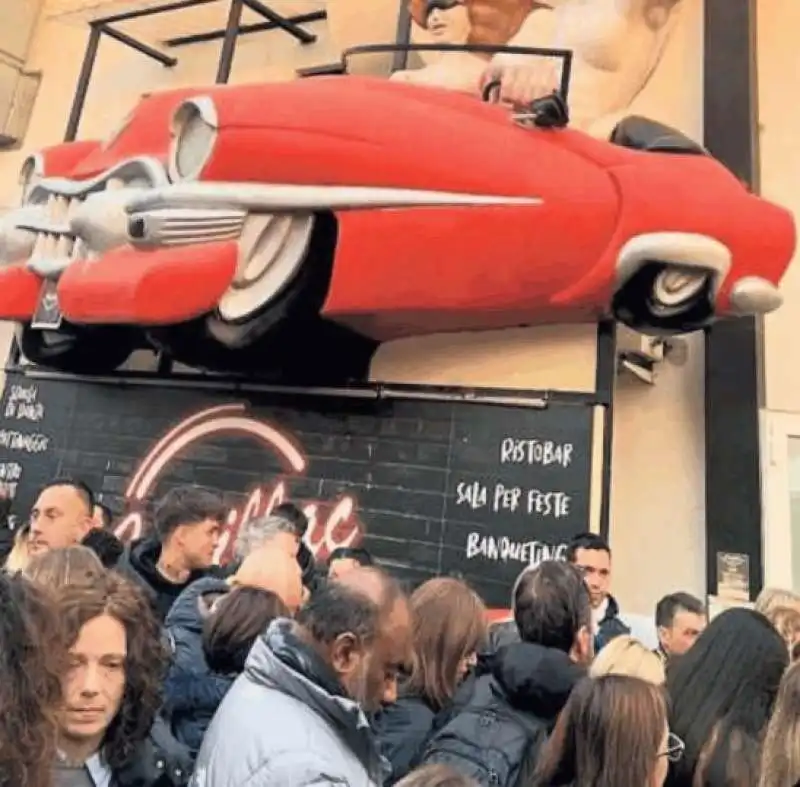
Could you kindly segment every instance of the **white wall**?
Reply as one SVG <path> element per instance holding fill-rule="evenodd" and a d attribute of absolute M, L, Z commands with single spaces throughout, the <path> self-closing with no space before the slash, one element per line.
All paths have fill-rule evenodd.
<path fill-rule="evenodd" d="M 622 378 L 618 387 L 615 420 L 611 538 L 615 563 L 615 589 L 624 610 L 651 616 L 656 599 L 678 588 L 704 595 L 704 430 L 703 425 L 702 342 L 692 337 L 686 366 L 664 366 L 655 388 Z M 521 330 L 481 337 L 434 337 L 382 348 L 373 368 L 374 376 L 398 381 L 590 389 L 594 379 L 594 332 L 592 328 Z M 83 137 L 103 136 L 123 117 L 141 92 L 158 87 L 207 83 L 213 79 L 219 44 L 202 44 L 179 50 L 180 65 L 169 71 L 112 41 L 103 41 L 80 130 Z M 631 110 L 673 123 L 700 139 L 702 135 L 702 0 L 684 0 L 683 19 L 652 82 L 637 100 Z M 64 130 L 86 40 L 86 28 L 44 18 L 35 34 L 28 66 L 44 70 L 44 79 L 24 150 L 58 142 Z M 332 62 L 338 57 L 322 23 L 312 26 L 321 42 L 305 48 L 280 32 L 243 38 L 238 47 L 232 81 L 290 78 L 295 68 Z M 224 16 L 217 5 L 214 18 L 202 18 L 205 11 L 128 25 L 125 29 L 149 42 L 195 29 L 223 26 Z M 24 152 L 0 153 L 0 204 L 13 204 L 16 198 L 16 178 Z"/>

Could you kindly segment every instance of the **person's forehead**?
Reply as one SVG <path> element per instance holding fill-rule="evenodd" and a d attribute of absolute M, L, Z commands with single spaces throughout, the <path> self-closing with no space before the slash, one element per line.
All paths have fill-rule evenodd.
<path fill-rule="evenodd" d="M 686 629 L 684 628 L 702 628 L 705 624 L 705 620 L 704 616 L 698 614 L 685 609 L 679 609 L 676 613 L 673 620 L 673 627 Z"/>
<path fill-rule="evenodd" d="M 116 618 L 109 615 L 104 614 L 93 618 L 84 623 L 80 630 L 77 638 L 69 650 L 74 654 L 99 654 L 103 655 L 117 653 L 125 654 L 127 649 L 127 635 L 124 624 Z"/>
<path fill-rule="evenodd" d="M 610 566 L 610 557 L 609 553 L 601 549 L 589 549 L 580 547 L 575 551 L 575 561 L 577 565 L 594 567 L 599 568 L 606 568 Z"/>
<path fill-rule="evenodd" d="M 56 485 L 48 488 L 42 491 L 39 496 L 36 504 L 39 507 L 52 506 L 69 506 L 80 505 L 84 502 L 77 489 L 68 485 Z"/>
<path fill-rule="evenodd" d="M 338 569 L 352 569 L 360 567 L 358 561 L 350 557 L 343 557 L 337 558 L 331 561 L 331 568 L 335 567 Z"/>

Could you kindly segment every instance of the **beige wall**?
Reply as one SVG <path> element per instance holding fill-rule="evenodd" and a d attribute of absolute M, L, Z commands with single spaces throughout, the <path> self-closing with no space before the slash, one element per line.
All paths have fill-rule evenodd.
<path fill-rule="evenodd" d="M 787 78 L 791 78 L 800 62 L 795 35 L 800 26 L 800 4 L 791 0 L 769 0 L 758 5 L 758 87 L 761 167 L 761 187 L 763 195 L 790 208 L 800 218 L 800 111 Z M 788 270 L 782 285 L 784 306 L 766 318 L 764 328 L 765 403 L 767 410 L 800 412 L 800 368 L 794 352 L 800 321 L 800 265 L 795 263 Z"/>
<path fill-rule="evenodd" d="M 615 556 L 615 589 L 624 610 L 650 615 L 656 598 L 677 588 L 704 594 L 704 454 L 702 408 L 702 343 L 690 336 L 688 359 L 684 366 L 664 365 L 654 388 L 629 378 L 620 378 L 615 419 L 611 540 Z M 373 367 L 373 376 L 386 380 L 511 387 L 592 388 L 594 377 L 594 328 L 532 329 L 473 337 L 434 337 L 382 347 Z M 114 42 L 103 41 L 81 127 L 82 137 L 109 133 L 141 92 L 157 87 L 212 81 L 219 44 L 201 44 L 179 50 L 180 65 L 169 71 Z M 684 0 L 682 21 L 654 78 L 631 110 L 673 123 L 701 138 L 702 17 L 700 0 Z M 25 147 L 26 151 L 58 140 L 64 129 L 86 39 L 85 27 L 44 18 L 34 37 L 28 67 L 44 69 L 44 79 Z M 295 68 L 334 61 L 338 57 L 322 23 L 313 26 L 321 41 L 305 48 L 278 32 L 243 38 L 238 47 L 232 81 L 289 78 Z M 127 30 L 148 41 L 223 24 L 225 15 L 217 10 L 213 19 L 203 18 L 207 11 L 126 26 Z M 16 177 L 24 153 L 0 153 L 0 204 L 12 204 L 16 198 Z"/>

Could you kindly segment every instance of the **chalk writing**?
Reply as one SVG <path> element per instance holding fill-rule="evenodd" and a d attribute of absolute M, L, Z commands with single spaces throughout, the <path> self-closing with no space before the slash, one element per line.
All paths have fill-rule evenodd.
<path fill-rule="evenodd" d="M 468 506 L 472 511 L 487 508 L 495 513 L 506 511 L 513 513 L 520 512 L 525 514 L 559 519 L 570 515 L 571 496 L 561 491 L 546 491 L 533 488 L 527 489 L 517 486 L 507 486 L 501 482 L 488 486 L 478 481 L 469 482 L 461 481 L 456 485 L 456 506 Z"/>
<path fill-rule="evenodd" d="M 3 463 L 0 463 L 0 481 L 12 482 L 20 479 L 22 475 L 22 466 L 16 462 L 7 462 Z"/>
<path fill-rule="evenodd" d="M 506 436 L 500 444 L 500 464 L 521 464 L 546 466 L 559 465 L 564 468 L 569 467 L 572 461 L 574 446 L 570 442 L 560 443 L 550 440 L 540 440 L 535 438 L 521 439 Z"/>
<path fill-rule="evenodd" d="M 40 454 L 46 452 L 48 449 L 50 438 L 44 434 L 38 433 L 22 433 L 17 431 L 4 429 L 0 431 L 0 448 L 32 454 Z"/>
<path fill-rule="evenodd" d="M 39 423 L 44 417 L 45 411 L 42 403 L 38 401 L 38 390 L 36 386 L 12 385 L 4 411 L 4 417 L 8 419 L 23 420 Z"/>
<path fill-rule="evenodd" d="M 506 562 L 511 561 L 533 566 L 547 560 L 564 560 L 566 556 L 567 544 L 549 544 L 539 540 L 527 541 L 515 541 L 506 537 L 486 536 L 478 532 L 472 532 L 467 536 L 466 549 L 466 557 L 470 560 L 481 557 L 488 560 Z"/>

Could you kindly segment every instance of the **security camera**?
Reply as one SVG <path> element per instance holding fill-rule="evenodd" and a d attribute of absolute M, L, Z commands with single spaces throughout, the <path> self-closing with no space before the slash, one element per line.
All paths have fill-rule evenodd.
<path fill-rule="evenodd" d="M 641 382 L 651 385 L 655 384 L 656 374 L 653 363 L 635 355 L 622 354 L 619 359 L 618 365 L 619 371 L 624 371 L 630 374 Z"/>

